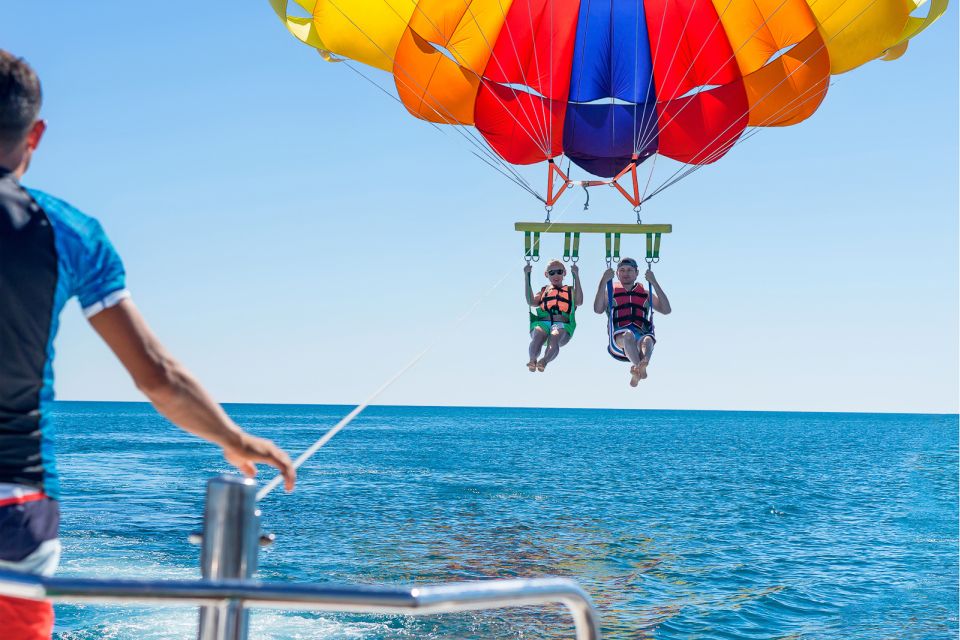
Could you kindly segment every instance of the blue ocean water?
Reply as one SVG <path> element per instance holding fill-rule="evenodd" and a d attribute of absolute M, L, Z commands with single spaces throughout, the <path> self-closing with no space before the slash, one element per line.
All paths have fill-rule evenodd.
<path fill-rule="evenodd" d="M 595 598 L 607 638 L 808 638 L 812 639 L 957 638 L 958 623 L 958 416 L 662 411 L 548 410 L 483 408 L 372 407 L 303 466 L 295 494 L 273 493 L 262 502 L 264 528 L 278 537 L 260 556 L 261 579 L 367 583 L 422 583 L 502 577 L 556 575 L 574 578 Z M 63 482 L 63 576 L 190 578 L 198 575 L 198 548 L 188 545 L 187 534 L 199 530 L 205 480 L 228 468 L 215 448 L 178 432 L 143 403 L 57 403 L 58 454 Z M 572 623 L 561 608 L 523 608 L 419 618 L 254 611 L 253 639 L 572 638 Z M 59 640 L 192 638 L 195 634 L 196 612 L 182 608 L 57 605 Z M 253 432 L 272 438 L 293 453 L 302 451 L 349 410 L 349 406 L 227 405 L 230 415 Z"/>

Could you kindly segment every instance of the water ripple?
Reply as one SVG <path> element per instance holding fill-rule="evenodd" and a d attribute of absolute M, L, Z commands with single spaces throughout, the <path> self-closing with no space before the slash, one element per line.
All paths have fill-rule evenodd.
<path fill-rule="evenodd" d="M 407 408 L 374 407 L 304 466 L 297 493 L 271 495 L 263 504 L 265 528 L 277 534 L 278 543 L 261 554 L 262 579 L 323 582 L 404 583 L 547 575 L 572 576 L 590 592 L 602 614 L 604 633 L 609 638 L 865 639 L 957 637 L 958 446 L 956 416 Z M 196 575 L 198 550 L 186 543 L 186 535 L 199 529 L 205 478 L 227 467 L 216 450 L 177 432 L 143 404 L 63 403 L 58 405 L 60 466 L 64 479 L 64 575 L 182 578 Z M 570 638 L 571 621 L 560 607 L 527 608 L 418 618 L 255 611 L 253 639 Z M 59 605 L 57 635 L 60 640 L 186 638 L 195 634 L 193 610 Z M 240 423 L 299 452 L 347 412 L 349 407 L 240 405 L 227 408 Z"/>

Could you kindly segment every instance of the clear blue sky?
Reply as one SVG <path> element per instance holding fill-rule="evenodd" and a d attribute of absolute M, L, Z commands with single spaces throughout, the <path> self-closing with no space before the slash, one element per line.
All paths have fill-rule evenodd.
<path fill-rule="evenodd" d="M 63 197 L 101 220 L 125 260 L 133 296 L 163 340 L 223 402 L 358 403 L 437 336 L 442 338 L 421 363 L 380 398 L 383 403 L 703 409 L 957 412 L 958 402 L 958 34 L 956 6 L 894 63 L 875 62 L 836 79 L 822 108 L 802 126 L 764 131 L 648 204 L 644 221 L 673 223 L 657 273 L 676 311 L 658 323 L 659 340 L 649 380 L 630 390 L 626 368 L 605 355 L 604 319 L 583 310 L 576 336 L 546 375 L 526 372 L 526 309 L 522 296 L 522 240 L 512 222 L 543 219 L 539 204 L 474 158 L 461 138 L 427 127 L 342 65 L 330 65 L 289 35 L 264 0 L 239 3 L 16 3 L 4 8 L 0 45 L 29 59 L 43 78 L 50 130 L 25 183 Z M 124 372 L 71 304 L 64 314 L 55 369 L 60 399 L 138 400 Z M 581 191 L 561 203 L 564 219 L 628 223 L 633 213 L 608 189 L 595 189 L 584 217 Z M 581 266 L 589 299 L 603 268 L 601 238 L 585 238 Z M 453 329 L 453 322 L 506 274 L 475 312 Z M 543 168 L 526 173 L 539 184 Z"/>

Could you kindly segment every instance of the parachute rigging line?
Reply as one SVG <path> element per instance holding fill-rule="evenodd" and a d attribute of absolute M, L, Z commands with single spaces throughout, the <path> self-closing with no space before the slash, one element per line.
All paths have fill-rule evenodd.
<path fill-rule="evenodd" d="M 816 91 L 820 83 L 808 87 L 798 96 L 794 98 L 772 114 L 762 124 L 754 126 L 753 130 L 749 135 L 741 136 L 728 147 L 719 149 L 698 159 L 705 162 L 686 162 L 651 193 L 648 199 L 665 189 L 676 184 L 717 158 L 719 153 L 725 153 L 744 140 L 757 134 L 757 129 L 764 128 L 765 124 L 775 121 L 780 115 L 789 111 L 797 101 L 804 94 L 813 90 L 814 94 L 801 101 L 801 105 L 805 104 L 819 95 Z M 826 48 L 827 44 L 842 33 L 862 15 L 879 0 L 872 0 L 861 11 L 854 16 L 828 39 L 822 41 L 821 45 L 802 61 L 808 62 L 821 51 Z M 776 91 L 775 90 L 801 69 L 799 65 L 759 99 L 755 101 L 754 105 L 760 104 Z M 720 139 L 733 125 L 729 125 L 702 148 L 706 149 Z M 737 51 L 741 49 L 749 41 L 748 37 Z M 837 82 L 833 79 L 828 86 L 832 86 Z M 839 6 L 845 4 L 850 0 L 843 0 Z M 778 10 L 785 4 L 786 0 L 776 9 Z M 682 109 L 689 105 L 683 105 Z"/>
<path fill-rule="evenodd" d="M 730 145 L 730 149 L 765 128 L 767 124 L 778 119 L 780 115 L 788 112 L 794 108 L 796 102 L 802 98 L 801 105 L 819 97 L 818 85 L 812 85 L 773 113 L 764 121 L 758 125 L 753 126 L 751 132 L 741 137 Z M 709 154 L 701 159 L 707 161 L 699 164 L 684 163 L 648 197 L 652 197 L 664 189 L 675 184 L 695 172 L 716 158 L 718 152 L 726 152 L 721 149 Z M 753 104 L 760 104 L 796 72 L 792 71 Z M 825 42 L 821 47 L 814 51 L 811 55 L 804 59 L 804 63 L 808 61 L 826 46 Z M 711 143 L 728 131 L 729 127 L 718 134 Z M 832 79 L 827 88 L 834 86 L 838 82 Z M 812 95 L 805 98 L 802 96 L 814 90 Z M 673 178 L 682 172 L 684 173 L 678 178 Z M 853 22 L 846 23 L 845 28 Z"/>
<path fill-rule="evenodd" d="M 767 23 L 768 20 L 774 16 L 786 5 L 789 0 L 782 0 L 775 10 L 765 17 L 765 20 L 741 43 L 721 65 L 717 65 L 716 69 L 712 75 L 698 86 L 696 92 L 689 97 L 690 99 L 677 110 L 662 126 L 665 127 L 673 123 L 681 113 L 685 110 L 693 103 L 695 98 L 701 94 L 712 82 L 726 65 L 736 61 L 736 56 Z M 733 3 L 733 0 L 729 0 L 723 12 L 718 16 L 718 20 L 714 25 L 709 34 L 704 39 L 699 49 L 692 59 L 697 59 L 700 55 L 705 47 L 707 42 L 721 23 L 721 18 Z M 658 135 L 660 127 L 658 126 L 658 132 L 648 132 L 646 137 L 637 149 L 641 149 L 653 141 L 654 136 Z M 691 2 L 690 9 L 684 21 L 684 27 L 681 33 L 681 38 L 686 31 L 686 27 L 689 23 L 694 5 L 695 4 Z M 670 62 L 664 75 L 668 75 L 676 59 L 676 55 L 679 51 L 679 46 L 674 49 Z M 724 131 L 701 148 L 705 149 L 708 148 L 730 129 L 729 125 Z M 750 109 L 749 104 L 743 115 L 749 114 Z M 667 12 L 664 11 L 664 18 Z M 843 0 L 844 3 L 849 0 Z M 651 82 L 653 77 L 651 73 Z"/>
<path fill-rule="evenodd" d="M 718 65 L 717 70 L 704 82 L 698 86 L 696 92 L 688 97 L 693 98 L 698 96 L 710 86 L 722 67 L 736 60 L 736 56 L 749 44 L 752 39 L 763 27 L 767 26 L 769 19 L 773 17 L 786 5 L 789 0 L 783 0 L 764 20 L 757 28 L 752 31 L 724 62 L 722 65 Z M 709 36 L 715 32 L 717 26 L 721 24 L 720 19 L 734 2 L 730 0 L 726 6 L 701 46 L 694 58 L 698 57 L 702 51 Z M 680 107 L 664 124 L 664 127 L 668 126 L 686 109 L 693 103 L 692 99 Z M 754 106 L 759 104 L 787 79 L 799 70 L 799 66 L 798 69 L 791 72 L 772 89 L 760 99 L 754 102 Z M 734 125 L 728 125 L 728 127 L 701 148 L 703 149 L 708 148 L 720 139 Z M 825 43 L 804 60 L 805 63 L 812 59 L 815 55 L 825 47 Z M 655 134 L 651 134 L 640 147 L 641 148 L 652 141 Z M 667 72 L 671 69 L 679 48 L 676 48 Z M 690 13 L 688 13 L 687 18 L 684 23 L 684 29 L 681 33 L 685 32 L 686 25 L 689 23 Z M 857 19 L 862 12 L 845 25 L 844 29 Z M 749 104 L 747 110 L 744 111 L 743 115 L 748 115 L 752 107 Z M 709 157 L 720 156 L 718 154 L 712 153 L 703 157 Z M 872 0 L 870 4 L 864 10 L 864 11 L 871 6 L 878 0 Z M 842 0 L 839 7 L 850 0 Z M 693 163 L 683 162 L 684 165 Z M 722 149 L 724 152 L 729 149 Z"/>
<path fill-rule="evenodd" d="M 650 194 L 649 198 L 666 188 L 675 184 L 684 178 L 696 172 L 700 167 L 713 161 L 737 145 L 736 141 L 726 147 L 722 147 L 707 154 L 690 162 L 683 162 L 681 167 Z M 736 59 L 736 55 L 749 43 L 754 35 L 767 25 L 769 19 L 775 15 L 786 5 L 788 0 L 783 0 L 769 16 L 743 40 L 742 44 L 733 51 L 732 55 L 728 57 L 724 64 L 728 64 Z M 878 0 L 873 0 L 852 18 L 830 38 L 822 43 L 814 52 L 804 59 L 804 63 L 809 62 L 814 56 L 825 48 L 826 44 L 838 36 L 870 8 Z M 798 67 L 789 73 L 763 96 L 757 100 L 744 111 L 744 115 L 748 114 L 753 106 L 758 105 L 775 92 L 774 91 L 802 68 Z M 776 120 L 776 115 L 789 112 L 791 106 L 796 102 L 796 97 L 777 111 L 763 123 L 756 127 L 761 127 L 768 123 Z M 696 91 L 691 97 L 696 97 L 709 86 L 723 65 L 720 65 L 710 78 L 698 86 Z M 735 124 L 730 124 L 710 141 L 703 146 L 702 150 L 708 148 L 721 139 Z M 668 126 L 687 108 L 692 104 L 693 99 L 684 104 L 662 126 Z M 719 19 L 711 30 L 695 57 L 700 55 L 709 36 L 713 34 L 720 23 Z M 651 142 L 656 134 L 651 132 L 639 147 L 641 149 Z M 671 70 L 679 48 L 675 48 L 667 71 Z M 733 0 L 729 1 L 720 16 L 724 15 L 732 4 Z M 686 26 L 689 22 L 690 13 L 688 13 L 687 18 L 684 22 L 684 28 L 681 33 L 685 32 Z M 683 171 L 687 171 L 678 180 L 671 180 Z M 808 88 L 803 93 L 818 88 L 818 84 Z M 804 100 L 801 105 L 816 97 L 816 93 L 810 98 Z M 694 165 L 694 169 L 685 170 L 686 165 Z M 844 5 L 849 0 L 842 0 L 838 7 Z M 667 11 L 664 11 L 661 22 L 661 35 L 663 20 Z M 659 48 L 654 54 L 654 62 Z M 653 172 L 651 169 L 651 179 Z"/>
<path fill-rule="evenodd" d="M 647 198 L 648 200 L 670 186 L 672 186 L 708 165 L 702 164 L 687 165 L 685 162 L 684 166 L 679 169 L 652 192 Z M 745 142 L 762 131 L 769 129 L 761 124 L 752 128 L 731 145 L 731 148 Z M 788 110 L 792 107 L 792 103 L 799 99 L 799 96 L 783 107 Z M 803 104 L 818 97 L 814 95 L 807 98 L 800 103 Z M 839 81 L 833 80 L 829 86 L 832 87 Z M 781 112 L 782 110 L 774 113 L 774 117 Z M 682 170 L 683 174 L 675 178 L 676 177 Z"/>
<path fill-rule="evenodd" d="M 662 191 L 672 186 L 706 166 L 708 163 L 700 164 L 691 164 L 685 163 L 682 167 L 677 170 L 652 192 L 647 198 L 647 201 Z M 761 124 L 752 128 L 731 145 L 731 149 L 736 146 L 741 144 L 753 136 L 768 128 Z M 801 98 L 797 97 L 783 107 L 788 110 L 792 107 L 793 103 Z M 804 104 L 812 99 L 819 97 L 816 94 L 805 99 L 800 104 Z M 829 86 L 833 87 L 838 81 L 832 81 Z M 783 109 L 774 113 L 774 116 L 778 115 Z M 713 157 L 709 155 L 706 159 L 709 160 Z M 682 173 L 679 177 L 674 177 Z"/>
<path fill-rule="evenodd" d="M 493 46 L 491 45 L 482 29 L 479 29 L 480 25 L 472 9 L 468 0 L 462 0 L 468 12 L 476 25 L 485 45 L 490 53 L 490 59 L 496 60 L 498 66 L 503 71 L 502 65 L 494 54 Z M 545 121 L 542 128 L 538 128 L 537 134 L 543 136 L 538 145 L 541 151 L 545 155 L 550 155 L 550 141 L 546 139 L 546 134 L 547 126 Z M 518 64 L 518 66 L 521 70 L 521 78 L 524 85 L 532 88 L 526 79 L 526 75 L 523 70 L 523 66 Z M 506 14 L 503 10 L 502 3 L 498 0 L 498 6 L 504 19 L 504 26 L 510 34 L 510 30 L 506 25 Z M 514 86 L 507 85 L 513 93 L 515 98 L 519 96 L 517 90 Z M 534 48 L 534 57 L 535 63 L 539 67 L 539 59 L 536 54 L 536 48 Z M 524 114 L 532 129 L 533 122 L 528 114 Z M 518 62 L 520 61 L 519 53 L 514 45 L 515 56 Z M 530 16 L 530 22 L 532 28 L 532 15 L 530 15 L 530 5 L 528 2 L 528 16 Z M 476 74 L 482 83 L 484 81 L 482 72 Z M 511 33 L 510 35 L 511 43 L 515 45 Z M 530 134 L 531 140 L 535 135 L 531 130 Z"/>
<path fill-rule="evenodd" d="M 679 169 L 650 195 L 648 199 L 652 197 L 661 191 L 673 185 L 706 166 L 706 164 L 690 165 L 685 165 Z M 744 142 L 767 128 L 761 124 L 752 128 L 731 145 L 731 148 Z M 784 105 L 786 109 L 792 108 L 792 103 L 799 99 L 799 97 Z M 818 97 L 815 95 L 807 98 L 800 103 L 803 104 Z M 830 83 L 830 87 L 834 86 L 838 82 L 834 80 Z M 672 178 L 682 171 L 684 173 L 676 178 Z M 774 115 L 779 114 L 778 110 Z"/>
<path fill-rule="evenodd" d="M 401 101 L 412 113 L 431 123 L 449 123 L 461 128 L 460 135 L 479 150 L 473 155 L 544 203 L 543 199 L 508 159 L 514 156 L 497 143 L 486 128 L 473 130 L 465 124 L 473 121 L 467 102 L 437 99 L 430 87 L 441 93 L 443 75 L 426 75 L 431 64 L 445 74 L 460 72 L 468 84 L 467 89 L 479 87 L 488 107 L 500 118 L 503 128 L 497 135 L 511 136 L 529 150 L 525 160 L 514 160 L 518 164 L 532 162 L 538 152 L 552 159 L 555 125 L 562 120 L 560 100 L 554 100 L 553 77 L 564 70 L 553 60 L 556 41 L 580 48 L 580 68 L 586 59 L 593 20 L 600 20 L 598 34 L 616 45 L 618 51 L 630 51 L 626 38 L 634 37 L 634 61 L 639 60 L 642 43 L 649 41 L 653 60 L 645 96 L 635 95 L 625 114 L 633 113 L 631 142 L 636 155 L 650 145 L 660 146 L 665 153 L 654 153 L 641 202 L 682 180 L 758 132 L 757 127 L 795 124 L 813 112 L 803 106 L 813 101 L 813 110 L 832 84 L 824 67 L 825 56 L 817 54 L 843 35 L 877 4 L 877 0 L 856 2 L 852 12 L 842 11 L 849 20 L 839 29 L 821 30 L 822 19 L 812 14 L 810 26 L 805 19 L 796 23 L 798 29 L 775 39 L 779 50 L 770 59 L 750 61 L 754 44 L 768 40 L 755 35 L 764 29 L 775 30 L 782 24 L 792 24 L 793 17 L 773 19 L 791 9 L 791 0 L 779 0 L 775 6 L 766 6 L 753 29 L 727 17 L 738 10 L 733 0 L 721 7 L 721 0 L 713 0 L 709 21 L 690 20 L 696 15 L 699 0 L 686 0 L 688 10 L 686 16 L 676 2 L 655 3 L 647 14 L 660 12 L 657 40 L 649 40 L 654 30 L 653 20 L 642 20 L 643 1 L 636 12 L 633 34 L 623 32 L 630 24 L 616 18 L 621 12 L 612 10 L 609 25 L 602 7 L 594 13 L 591 0 L 581 0 L 579 17 L 566 12 L 555 17 L 556 0 L 518 0 L 511 2 L 484 0 L 462 0 L 462 12 L 446 3 L 410 1 L 404 6 L 384 0 L 391 12 L 402 23 L 404 38 L 416 38 L 426 56 L 427 66 L 406 63 L 416 61 L 418 55 L 392 54 L 393 45 L 378 43 L 378 26 L 366 32 L 367 23 L 358 15 L 355 20 L 334 0 L 325 0 L 325 4 L 333 8 L 384 56 L 376 65 L 389 71 L 391 62 Z M 680 147 L 657 145 L 656 138 L 669 125 L 683 129 L 687 116 L 676 122 L 692 104 L 696 111 L 698 95 L 726 86 L 731 97 L 722 120 L 703 130 L 699 139 Z M 893 59 L 904 52 L 895 49 L 934 22 L 945 11 L 947 0 L 933 0 L 925 17 L 910 16 L 896 43 L 880 54 L 873 51 L 849 66 L 839 65 L 837 74 L 863 64 L 870 57 Z M 802 42 L 806 50 L 817 48 L 801 62 L 797 52 L 765 81 L 750 82 L 749 77 Z M 656 154 L 680 159 L 680 166 L 649 194 L 656 166 Z M 664 86 L 677 85 L 663 101 L 681 100 L 658 120 L 657 99 L 650 94 L 659 76 Z M 594 93 L 579 91 L 589 77 L 577 71 L 577 95 L 566 94 L 568 105 L 589 104 Z M 746 46 L 749 54 L 739 66 L 740 72 L 734 80 L 725 76 L 735 70 L 731 63 Z M 648 54 L 643 64 L 634 64 L 632 92 L 638 91 L 639 73 L 651 61 Z M 796 75 L 807 76 L 791 91 L 774 91 Z M 301 35 L 291 30 L 297 38 L 319 49 L 315 34 Z M 626 134 L 621 118 L 613 118 L 607 126 Z M 609 108 L 613 111 L 620 90 L 610 88 Z M 614 143 L 614 156 L 625 150 L 626 140 Z M 282 19 L 285 11 L 278 0 L 270 0 Z M 608 56 L 606 73 L 611 76 L 615 66 L 613 58 Z M 838 0 L 830 15 L 849 4 L 847 0 Z M 540 51 L 550 52 L 551 64 L 541 62 Z M 747 81 L 747 95 L 733 86 Z M 772 97 L 777 105 L 758 110 L 757 105 L 770 103 Z M 698 85 L 689 94 L 677 95 L 692 84 Z M 569 122 L 570 132 L 579 127 L 579 119 Z M 439 34 L 435 38 L 424 26 L 429 24 Z M 554 27 L 558 16 L 563 20 L 557 33 Z M 543 90 L 543 78 L 548 78 L 550 90 Z M 502 78 L 486 72 L 499 68 Z M 576 25 L 568 43 L 569 26 Z M 768 90 L 757 100 L 760 87 Z M 811 8 L 819 0 L 805 0 Z M 419 18 L 410 22 L 408 11 Z M 684 70 L 682 62 L 693 55 Z M 527 2 L 525 7 L 515 6 L 518 1 Z M 924 1 L 911 0 L 918 8 Z M 466 55 L 457 49 L 466 45 Z M 703 52 L 709 56 L 700 65 Z M 671 82 L 663 76 L 678 76 Z M 527 108 L 533 99 L 537 108 Z M 560 56 L 568 60 L 570 50 Z M 717 85 L 711 84 L 723 73 Z M 496 22 L 496 11 L 503 20 Z M 703 145 L 702 138 L 713 138 Z M 665 68 L 663 58 L 670 55 Z M 536 74 L 531 86 L 529 76 Z M 736 106 L 745 100 L 742 110 Z M 726 32 L 722 39 L 714 36 Z M 708 78 L 700 74 L 709 70 Z M 724 92 L 715 99 L 723 100 Z M 641 161 L 652 153 L 648 150 Z"/>
<path fill-rule="evenodd" d="M 528 184 L 520 182 L 511 175 L 507 174 L 499 167 L 488 160 L 482 155 L 474 151 L 470 151 L 473 155 L 496 171 L 501 175 L 529 193 L 542 202 L 546 200 L 531 188 Z M 402 101 L 352 65 L 347 58 L 341 61 L 351 70 L 391 99 L 402 105 Z M 426 121 L 428 125 L 445 135 L 448 135 L 445 130 L 432 121 Z"/>
<path fill-rule="evenodd" d="M 546 148 L 543 142 L 535 138 L 533 132 L 523 126 L 523 124 L 512 113 L 508 113 L 514 122 L 541 151 L 542 153 L 546 153 Z M 481 26 L 469 6 L 466 0 L 463 0 L 472 19 L 483 39 L 484 43 L 492 57 L 493 51 L 492 47 L 486 39 Z M 442 29 L 436 24 L 432 18 L 423 11 L 418 3 L 415 9 L 424 17 L 437 32 L 442 33 Z M 483 75 L 470 68 L 459 65 L 457 65 L 473 74 L 482 82 L 483 80 Z M 509 111 L 502 99 L 494 93 L 494 97 L 501 106 L 504 107 L 504 111 Z M 409 72 L 402 65 L 398 65 L 394 58 L 394 63 L 409 77 Z M 515 87 L 508 87 L 514 94 L 514 98 L 518 95 Z M 451 115 L 451 124 L 455 123 L 459 124 L 459 121 Z M 459 54 L 455 47 L 451 47 L 449 50 L 454 53 Z M 429 93 L 428 89 L 421 86 L 425 93 Z M 529 125 L 530 120 L 528 115 L 527 120 Z M 517 56 L 518 61 L 520 56 Z"/>
<path fill-rule="evenodd" d="M 334 0 L 326 0 L 332 6 L 381 52 L 386 58 L 391 60 L 404 74 L 408 79 L 412 79 L 411 75 L 403 66 L 398 64 L 393 56 L 386 51 L 345 12 L 344 12 Z M 499 163 L 519 180 L 528 185 L 528 191 L 534 194 L 538 199 L 542 199 L 537 196 L 533 189 L 520 174 L 495 153 L 493 155 Z M 449 124 L 459 124 L 458 120 L 445 108 L 446 115 L 442 114 L 433 106 L 429 105 L 430 109 L 446 122 Z M 475 139 L 473 133 L 460 129 L 461 133 L 468 137 L 473 144 L 485 151 L 489 148 L 485 144 Z M 429 89 L 420 85 L 414 81 L 414 83 L 427 95 L 432 99 L 434 98 Z M 435 29 L 440 30 L 427 15 L 423 15 Z M 524 132 L 529 134 L 514 117 L 516 124 L 520 125 Z M 411 87 L 408 83 L 404 82 L 404 86 Z M 431 101 L 440 103 L 437 99 Z M 537 145 L 537 141 L 530 138 Z M 422 10 L 418 9 L 423 14 Z"/>
<path fill-rule="evenodd" d="M 539 146 L 542 152 L 546 155 L 551 154 L 551 141 L 547 133 L 548 124 L 545 117 L 539 128 L 537 133 L 543 137 Z M 521 61 L 512 31 L 507 25 L 507 18 L 501 0 L 497 0 L 498 7 L 504 20 L 503 27 L 507 33 L 517 61 Z M 491 60 L 494 60 L 503 74 L 504 70 L 498 57 L 494 55 L 493 48 L 481 30 L 481 35 L 491 55 Z M 522 84 L 527 87 L 533 87 L 527 79 L 525 70 L 523 65 L 517 64 L 521 74 Z M 533 48 L 533 55 L 537 76 L 540 77 L 539 62 L 536 47 Z M 530 12 L 530 3 L 527 2 L 527 12 L 532 33 L 534 33 L 532 14 Z M 475 24 L 479 25 L 467 1 L 463 0 L 464 4 L 470 12 Z M 508 86 L 516 98 L 517 92 L 515 87 Z M 482 73 L 478 75 L 483 83 Z M 530 117 L 526 113 L 528 122 L 530 122 Z"/>
<path fill-rule="evenodd" d="M 471 153 L 501 175 L 540 201 L 545 202 L 544 198 L 525 180 L 504 172 L 501 167 L 488 160 L 483 156 L 492 156 L 500 165 L 504 165 L 504 161 L 490 151 L 488 147 L 473 139 L 473 144 L 479 148 L 483 154 L 471 150 Z M 364 73 L 351 64 L 348 59 L 343 59 L 345 66 L 390 98 L 402 105 L 402 101 Z M 434 122 L 427 120 L 426 123 L 446 136 L 450 135 L 443 129 Z M 467 132 L 457 124 L 454 128 L 469 142 L 472 140 L 466 136 Z"/>

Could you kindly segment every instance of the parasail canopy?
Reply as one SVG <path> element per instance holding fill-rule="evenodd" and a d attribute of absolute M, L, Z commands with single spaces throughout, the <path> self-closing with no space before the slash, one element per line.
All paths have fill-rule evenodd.
<path fill-rule="evenodd" d="M 591 174 L 612 178 L 656 153 L 693 166 L 711 163 L 723 156 L 748 128 L 796 125 L 812 115 L 824 99 L 832 74 L 844 73 L 875 59 L 893 60 L 904 54 L 908 42 L 945 13 L 948 0 L 932 0 L 923 17 L 913 16 L 923 0 L 294 0 L 302 15 L 290 14 L 290 0 L 269 0 L 292 34 L 331 60 L 350 59 L 391 73 L 399 99 L 413 116 L 438 124 L 473 125 L 496 155 L 511 164 L 533 164 L 563 155 Z"/>

